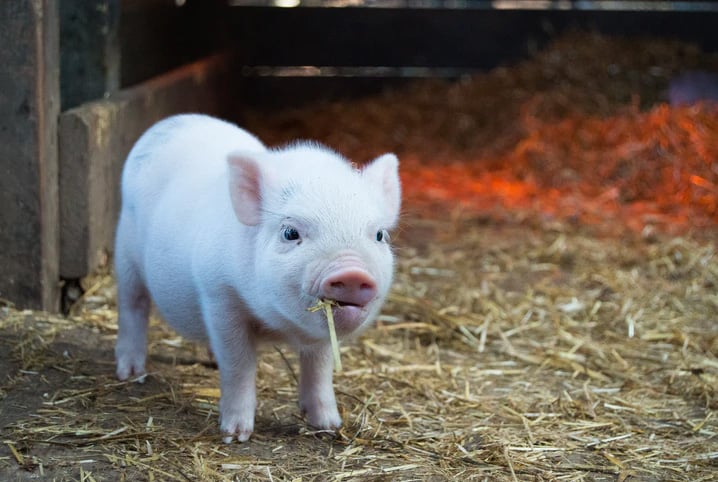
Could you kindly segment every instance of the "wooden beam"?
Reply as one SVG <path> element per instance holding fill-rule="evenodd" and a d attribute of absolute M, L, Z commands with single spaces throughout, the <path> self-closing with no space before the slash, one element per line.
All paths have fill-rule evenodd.
<path fill-rule="evenodd" d="M 0 297 L 19 306 L 54 311 L 59 306 L 59 263 L 57 121 L 59 110 L 59 35 L 58 2 L 54 0 L 0 1 L 0 114 Z"/>

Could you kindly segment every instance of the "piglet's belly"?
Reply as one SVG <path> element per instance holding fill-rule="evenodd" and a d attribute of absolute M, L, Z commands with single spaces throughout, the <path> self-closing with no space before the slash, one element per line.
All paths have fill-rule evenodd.
<path fill-rule="evenodd" d="M 147 286 L 154 304 L 162 317 L 178 334 L 185 338 L 198 341 L 202 341 L 207 339 L 206 329 L 203 321 L 199 299 L 189 274 L 173 271 L 171 268 L 172 262 L 162 268 L 155 267 L 153 271 L 147 272 Z"/>
<path fill-rule="evenodd" d="M 207 340 L 207 335 L 205 326 L 201 314 L 200 310 L 183 309 L 183 307 L 162 305 L 162 307 L 158 306 L 162 318 L 181 336 L 189 340 L 202 342 Z"/>

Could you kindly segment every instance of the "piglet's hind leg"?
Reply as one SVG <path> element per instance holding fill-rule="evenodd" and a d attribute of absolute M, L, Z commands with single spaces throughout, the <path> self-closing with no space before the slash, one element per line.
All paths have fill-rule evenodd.
<path fill-rule="evenodd" d="M 118 228 L 118 241 L 116 251 L 116 265 L 118 312 L 118 332 L 115 350 L 117 365 L 116 373 L 119 379 L 125 380 L 133 376 L 139 377 L 145 374 L 145 367 L 147 344 L 147 329 L 150 304 L 150 296 L 135 266 L 127 252 L 127 246 L 122 238 L 127 236 L 127 226 L 123 227 L 121 222 Z"/>

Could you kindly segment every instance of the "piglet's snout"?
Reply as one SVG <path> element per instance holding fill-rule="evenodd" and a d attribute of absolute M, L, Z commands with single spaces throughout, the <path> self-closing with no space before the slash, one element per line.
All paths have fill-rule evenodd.
<path fill-rule="evenodd" d="M 327 299 L 335 300 L 341 305 L 350 305 L 362 307 L 372 301 L 377 295 L 377 287 L 374 279 L 368 272 L 359 268 L 353 267 L 349 268 L 340 269 L 330 272 L 321 282 L 320 289 L 321 297 Z"/>

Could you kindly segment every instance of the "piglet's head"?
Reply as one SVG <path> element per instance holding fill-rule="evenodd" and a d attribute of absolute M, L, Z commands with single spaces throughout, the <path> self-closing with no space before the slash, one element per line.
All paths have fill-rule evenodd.
<path fill-rule="evenodd" d="M 272 328 L 305 340 L 320 340 L 329 337 L 323 313 L 307 311 L 319 298 L 335 300 L 334 315 L 337 330 L 341 337 L 356 333 L 371 322 L 378 312 L 391 284 L 393 269 L 393 256 L 389 242 L 389 231 L 396 226 L 400 212 L 401 194 L 397 158 L 392 154 L 382 155 L 359 171 L 332 150 L 315 144 L 296 144 L 283 150 L 260 153 L 234 153 L 229 156 L 230 197 L 237 220 L 246 226 L 254 241 L 254 272 L 252 277 L 258 285 L 255 298 L 249 302 L 256 315 Z"/>

